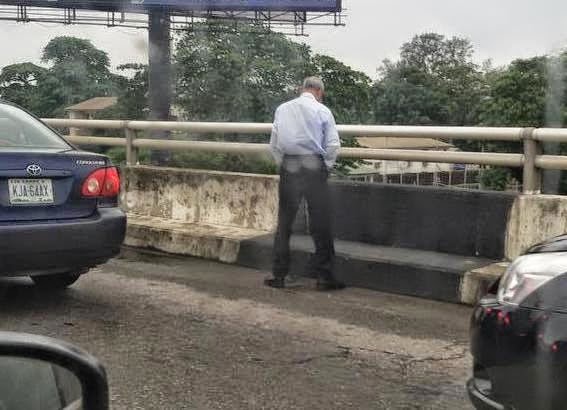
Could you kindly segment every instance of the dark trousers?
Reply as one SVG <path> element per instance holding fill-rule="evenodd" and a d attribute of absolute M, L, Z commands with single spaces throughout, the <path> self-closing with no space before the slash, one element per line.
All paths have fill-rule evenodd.
<path fill-rule="evenodd" d="M 280 171 L 278 224 L 274 246 L 274 254 L 273 273 L 275 278 L 283 278 L 288 274 L 290 263 L 290 239 L 295 218 L 302 199 L 306 198 L 309 214 L 309 227 L 315 246 L 315 252 L 310 261 L 309 274 L 315 275 L 321 280 L 333 280 L 334 245 L 331 221 L 331 198 L 328 185 L 328 171 L 322 158 L 317 156 L 285 156 Z"/>

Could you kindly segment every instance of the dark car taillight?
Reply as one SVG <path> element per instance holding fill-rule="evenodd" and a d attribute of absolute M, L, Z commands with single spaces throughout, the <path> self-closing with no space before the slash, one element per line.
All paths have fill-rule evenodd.
<path fill-rule="evenodd" d="M 117 168 L 113 167 L 102 168 L 93 172 L 87 177 L 82 186 L 82 195 L 85 197 L 115 197 L 119 194 L 120 188 L 120 179 Z"/>

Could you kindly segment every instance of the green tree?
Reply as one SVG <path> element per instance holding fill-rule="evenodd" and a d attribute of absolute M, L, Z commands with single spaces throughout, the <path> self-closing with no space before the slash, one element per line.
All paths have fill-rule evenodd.
<path fill-rule="evenodd" d="M 380 69 L 381 77 L 374 85 L 375 113 L 376 122 L 385 124 L 462 125 L 476 124 L 479 106 L 485 89 L 482 73 L 477 65 L 473 61 L 473 48 L 468 40 L 456 37 L 450 38 L 434 33 L 426 33 L 417 36 L 401 47 L 400 59 L 396 62 L 386 60 Z"/>
<path fill-rule="evenodd" d="M 533 127 L 542 127 L 545 123 L 545 107 L 547 83 L 546 65 L 547 57 L 535 57 L 528 59 L 519 59 L 514 61 L 507 67 L 489 71 L 486 75 L 488 86 L 488 94 L 483 100 L 480 108 L 479 125 L 488 126 Z M 510 179 L 522 180 L 522 170 L 513 168 L 490 168 L 484 171 L 483 180 L 483 185 L 488 188 L 498 190 L 503 190 Z M 518 142 L 484 141 L 482 145 L 482 150 L 490 152 L 503 152 L 518 153 L 522 152 L 522 144 Z"/>
<path fill-rule="evenodd" d="M 325 85 L 325 104 L 331 108 L 335 116 L 338 123 L 351 124 L 367 124 L 372 120 L 371 99 L 371 92 L 372 80 L 365 73 L 355 70 L 336 59 L 329 56 L 316 54 L 312 59 L 312 72 L 316 75 L 321 77 Z"/>
<path fill-rule="evenodd" d="M 565 54 L 556 57 L 540 56 L 527 59 L 519 59 L 512 62 L 509 66 L 488 73 L 489 94 L 482 104 L 480 116 L 480 125 L 489 126 L 534 127 L 556 126 L 561 128 L 565 123 L 565 106 L 567 102 L 566 87 L 567 58 Z M 522 147 L 520 143 L 506 142 L 491 142 L 483 144 L 485 150 L 497 152 L 522 152 Z M 507 169 L 505 177 L 509 179 L 512 177 L 521 180 L 521 169 Z M 567 184 L 564 172 L 559 192 L 567 192 L 563 189 Z M 555 154 L 567 153 L 566 146 L 561 146 Z M 498 173 L 502 179 L 504 173 Z M 556 68 L 560 73 L 553 72 Z M 497 180 L 496 176 L 491 179 Z M 554 189 L 557 187 L 548 187 Z"/>
<path fill-rule="evenodd" d="M 513 61 L 508 67 L 490 72 L 486 76 L 488 83 L 488 95 L 483 101 L 480 109 L 479 124 L 486 126 L 540 127 L 545 125 L 546 92 L 548 87 L 547 72 L 547 57 L 535 57 L 530 59 L 521 59 Z"/>
<path fill-rule="evenodd" d="M 44 109 L 39 102 L 39 86 L 47 74 L 47 69 L 28 62 L 9 65 L 2 68 L 0 72 L 0 97 L 4 99 L 20 105 L 39 115 L 44 114 Z"/>
<path fill-rule="evenodd" d="M 506 189 L 508 183 L 511 182 L 512 178 L 516 177 L 510 169 L 506 168 L 488 168 L 483 171 L 481 178 L 481 185 L 483 189 L 487 189 L 499 191 L 502 191 Z"/>
<path fill-rule="evenodd" d="M 310 55 L 309 49 L 305 46 L 292 42 L 282 34 L 275 33 L 265 28 L 246 24 L 239 27 L 216 21 L 209 21 L 186 33 L 177 43 L 175 55 L 175 64 L 177 80 L 177 102 L 188 120 L 270 122 L 274 111 L 279 103 L 295 94 L 298 85 L 307 72 Z"/>
<path fill-rule="evenodd" d="M 92 79 L 100 83 L 108 81 L 110 61 L 107 53 L 96 48 L 90 40 L 67 36 L 60 36 L 52 39 L 45 47 L 42 54 L 42 61 L 59 68 L 65 65 L 70 65 L 81 73 L 86 73 Z"/>
<path fill-rule="evenodd" d="M 140 120 L 146 119 L 149 111 L 148 104 L 148 66 L 144 64 L 139 64 L 131 63 L 121 65 L 117 67 L 118 71 L 126 74 L 116 77 L 118 102 L 115 107 L 105 113 L 106 117 L 113 118 Z"/>
<path fill-rule="evenodd" d="M 448 39 L 438 34 L 430 33 L 417 36 L 402 46 L 400 58 L 397 62 L 386 61 L 381 68 L 382 77 L 374 86 L 376 102 L 375 117 L 378 122 L 393 124 L 512 126 L 542 126 L 545 122 L 546 92 L 548 88 L 545 57 L 514 61 L 510 66 L 499 69 L 492 69 L 487 65 L 482 69 L 472 61 L 473 49 L 468 40 L 457 38 Z M 511 179 L 521 180 L 521 169 L 489 168 L 483 172 L 483 185 L 488 188 L 502 190 Z M 522 144 L 505 142 L 452 141 L 457 147 L 469 151 L 520 152 Z"/>
<path fill-rule="evenodd" d="M 62 115 L 65 107 L 92 97 L 113 95 L 116 91 L 116 76 L 110 72 L 110 63 L 107 53 L 98 49 L 88 40 L 63 36 L 52 39 L 43 50 L 42 62 L 50 65 L 46 76 L 40 85 L 40 92 L 44 100 L 44 104 L 52 107 L 51 115 Z"/>

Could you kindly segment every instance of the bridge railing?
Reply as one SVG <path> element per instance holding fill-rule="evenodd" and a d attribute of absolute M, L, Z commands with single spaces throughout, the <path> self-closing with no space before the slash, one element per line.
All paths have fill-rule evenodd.
<path fill-rule="evenodd" d="M 542 155 L 542 142 L 567 142 L 567 129 L 488 127 L 391 126 L 375 125 L 338 125 L 340 136 L 361 137 L 423 138 L 471 140 L 514 141 L 523 143 L 523 153 L 501 153 L 446 151 L 432 151 L 397 149 L 341 148 L 339 157 L 356 159 L 412 161 L 484 165 L 523 168 L 523 192 L 527 194 L 541 193 L 542 169 L 567 170 L 567 156 Z M 107 129 L 123 130 L 125 137 L 66 136 L 70 142 L 79 145 L 114 146 L 125 147 L 127 164 L 136 164 L 138 160 L 138 151 L 142 148 L 154 150 L 181 151 L 198 151 L 224 153 L 255 154 L 269 153 L 269 144 L 249 143 L 172 140 L 137 138 L 137 131 L 181 131 L 193 133 L 240 134 L 270 134 L 272 123 L 185 122 L 149 121 L 97 120 L 55 119 L 43 119 L 48 125 L 57 128 Z"/>

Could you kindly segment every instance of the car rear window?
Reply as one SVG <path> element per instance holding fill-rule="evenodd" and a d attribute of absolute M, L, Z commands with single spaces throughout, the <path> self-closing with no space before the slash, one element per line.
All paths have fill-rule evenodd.
<path fill-rule="evenodd" d="M 18 148 L 41 149 L 67 149 L 71 148 L 59 135 L 32 116 L 23 110 L 7 104 L 0 104 L 0 150 L 5 149 Z"/>

